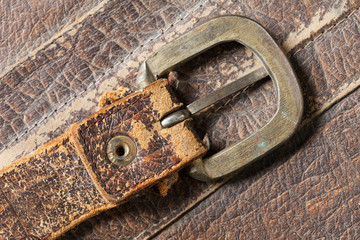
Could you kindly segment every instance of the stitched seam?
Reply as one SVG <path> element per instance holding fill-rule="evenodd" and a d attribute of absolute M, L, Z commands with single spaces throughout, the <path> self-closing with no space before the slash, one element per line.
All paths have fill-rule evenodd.
<path fill-rule="evenodd" d="M 96 80 L 92 83 L 83 91 L 75 95 L 66 101 L 60 106 L 55 109 L 42 119 L 36 122 L 33 126 L 26 130 L 20 135 L 18 136 L 8 144 L 4 146 L 4 149 L 0 153 L 16 142 L 21 138 L 40 124 L 52 115 L 65 106 L 70 102 L 71 102 L 79 96 L 81 96 L 85 93 L 89 91 L 89 89 L 99 82 L 101 81 L 102 77 L 110 71 L 116 66 L 121 64 L 127 59 L 133 55 L 135 51 L 142 49 L 146 44 L 156 39 L 157 39 L 176 24 L 181 21 L 188 16 L 198 9 L 202 7 L 206 3 L 210 1 L 208 0 L 203 3 L 199 5 L 187 14 L 172 24 L 165 30 L 155 37 L 148 40 L 132 51 L 120 61 L 112 66 L 106 71 Z M 351 13 L 339 21 L 335 23 L 319 35 L 310 41 L 294 53 L 293 56 L 313 42 L 333 28 L 341 23 L 360 9 L 360 7 L 354 9 Z M 49 44 L 43 48 L 38 51 L 43 51 L 47 47 L 55 42 L 59 38 L 63 37 L 63 35 L 70 31 L 74 29 L 78 25 L 83 23 L 80 22 L 54 40 Z M 230 102 L 226 102 L 223 106 L 218 108 L 214 113 L 221 109 L 221 108 L 226 106 Z M 95 13 L 88 16 L 87 18 L 93 16 Z M 103 6 L 100 10 L 104 8 Z"/>
<path fill-rule="evenodd" d="M 93 13 L 86 16 L 84 15 L 74 19 L 73 23 L 68 24 L 70 25 L 65 26 L 65 28 L 69 27 L 69 29 L 64 32 L 60 35 L 58 36 L 54 39 L 50 41 L 51 37 L 40 45 L 45 44 L 42 48 L 38 47 L 31 51 L 24 57 L 21 59 L 24 59 L 15 64 L 7 70 L 6 69 L 6 68 L 1 71 L 3 72 L 0 72 L 0 77 L 4 76 L 15 69 L 17 67 L 16 66 L 20 65 L 28 59 L 34 57 L 38 52 L 42 51 L 52 44 L 54 44 L 56 40 L 57 40 L 62 37 L 67 33 L 71 31 L 77 27 L 77 26 L 82 24 L 87 18 L 92 16 L 97 13 L 102 11 L 107 3 L 108 3 L 112 0 L 107 0 L 107 2 L 103 1 L 98 4 L 94 7 L 89 10 L 90 13 L 93 9 L 96 9 L 99 5 L 103 4 L 103 6 L 98 9 Z M 61 30 L 57 30 L 53 35 L 55 35 L 59 32 L 61 32 Z M 78 19 L 83 19 L 81 21 Z M 80 21 L 76 23 L 75 24 L 75 22 Z M 47 44 L 45 43 L 48 42 Z"/>
<path fill-rule="evenodd" d="M 347 15 L 338 21 L 334 23 L 327 28 L 323 30 L 320 34 L 316 36 L 308 42 L 302 47 L 295 51 L 292 55 L 294 56 L 302 50 L 321 37 L 325 34 L 327 33 L 335 27 L 342 23 L 343 22 L 353 15 L 354 13 L 360 9 L 360 5 L 358 8 L 356 8 Z"/>
<path fill-rule="evenodd" d="M 8 144 L 4 146 L 4 148 L 0 153 L 16 142 L 25 135 L 47 119 L 48 118 L 59 110 L 78 97 L 81 96 L 90 90 L 91 88 L 102 80 L 103 76 L 110 72 L 113 68 L 123 63 L 129 58 L 136 52 L 143 48 L 144 46 L 153 41 L 159 38 L 164 35 L 170 29 L 179 22 L 184 20 L 184 19 L 190 15 L 195 11 L 200 8 L 204 6 L 202 5 L 209 1 L 209 0 L 205 1 L 205 2 L 198 5 L 191 11 L 186 14 L 182 17 L 171 24 L 164 30 L 159 34 L 154 37 L 149 39 L 145 42 L 136 48 L 121 60 L 110 67 L 105 71 L 93 82 L 88 86 L 82 92 L 75 94 L 66 101 L 60 106 L 59 106 L 42 119 L 36 122 L 33 126 L 26 130 L 20 135 L 18 136 Z M 45 49 L 50 45 L 54 43 L 59 38 L 63 36 L 62 34 L 61 36 L 57 38 L 51 43 L 39 51 L 41 51 Z M 66 32 L 64 34 L 70 31 L 78 25 L 79 24 L 73 26 L 73 28 Z M 94 14 L 87 16 L 90 17 Z"/>
<path fill-rule="evenodd" d="M 292 54 L 289 56 L 294 56 L 297 54 L 306 47 L 308 46 L 316 40 L 323 36 L 326 33 L 343 22 L 360 9 L 360 7 L 357 8 L 352 11 L 352 12 L 342 19 L 337 22 L 336 22 L 326 29 L 320 34 L 314 38 L 312 39 L 302 47 L 300 48 Z M 231 102 L 238 96 L 246 91 L 250 86 L 255 85 L 253 84 L 250 85 L 246 87 L 235 95 L 230 99 L 223 105 L 222 105 L 202 119 L 197 123 L 197 126 L 199 126 L 202 122 L 206 120 L 213 114 L 217 112 L 226 106 Z"/>

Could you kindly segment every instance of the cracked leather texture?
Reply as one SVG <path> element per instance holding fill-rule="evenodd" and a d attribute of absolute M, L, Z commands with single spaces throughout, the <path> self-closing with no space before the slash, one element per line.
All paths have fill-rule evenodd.
<path fill-rule="evenodd" d="M 183 9 L 179 6 L 183 3 L 169 3 L 165 1 L 159 1 L 155 4 L 151 2 L 131 1 L 109 1 L 103 8 L 88 17 L 82 22 L 74 26 L 71 30 L 66 32 L 45 46 L 34 55 L 16 65 L 0 78 L 0 109 L 1 113 L 0 120 L 1 131 L 0 138 L 0 149 L 20 136 L 33 127 L 48 114 L 52 112 L 60 105 L 87 89 L 111 67 L 117 62 L 121 61 L 133 51 L 150 38 L 157 35 L 166 24 L 174 19 Z M 193 4 L 190 0 L 186 5 Z M 35 23 L 33 28 L 39 27 Z"/>
<path fill-rule="evenodd" d="M 129 197 L 156 183 L 162 178 L 172 174 L 187 165 L 193 160 L 203 155 L 206 151 L 201 142 L 193 133 L 194 131 L 189 121 L 185 121 L 171 128 L 165 129 L 161 127 L 160 118 L 182 106 L 173 95 L 165 78 L 147 86 L 142 92 L 132 94 L 102 109 L 94 115 L 71 127 L 68 132 L 38 149 L 35 153 L 24 158 L 4 169 L 0 173 L 0 213 L 1 221 L 0 236 L 4 239 L 13 239 L 34 237 L 42 239 L 58 237 L 68 230 L 85 220 L 103 211 L 114 207 L 123 202 Z M 137 151 L 134 158 L 130 163 L 123 166 L 116 165 L 109 161 L 106 151 L 106 147 L 111 138 L 119 135 L 126 135 L 134 141 Z"/>
<path fill-rule="evenodd" d="M 360 177 L 359 172 L 360 166 L 359 145 L 360 93 L 359 89 L 320 117 L 302 127 L 289 143 L 265 158 L 247 168 L 182 218 L 159 235 L 155 239 L 303 239 L 313 238 L 336 239 L 355 239 L 359 238 L 360 186 Z"/>
<path fill-rule="evenodd" d="M 51 41 L 54 36 L 70 27 L 75 20 L 82 18 L 89 14 L 92 8 L 94 8 L 102 1 L 86 0 L 60 0 L 55 2 L 50 0 L 42 1 L 24 1 L 18 0 L 6 1 L 0 1 L 1 30 L 0 35 L 0 53 L 2 60 L 0 63 L 0 76 L 8 69 L 26 59 L 27 54 L 35 52 L 43 43 Z"/>
<path fill-rule="evenodd" d="M 359 1 L 353 1 L 237 1 L 220 1 L 186 1 L 125 1 L 121 3 L 106 2 L 102 10 L 87 17 L 51 44 L 45 45 L 33 57 L 21 62 L 0 78 L 1 85 L 0 130 L 2 156 L 9 156 L 8 152 L 13 151 L 13 156 L 24 156 L 18 150 L 22 143 L 39 142 L 58 136 L 72 123 L 95 111 L 100 96 L 107 90 L 114 90 L 121 85 L 136 90 L 134 79 L 139 65 L 146 57 L 177 36 L 215 16 L 226 14 L 240 14 L 254 19 L 267 29 L 288 55 L 301 82 L 305 103 L 304 121 L 309 124 L 301 129 L 301 135 L 294 138 L 284 149 L 247 168 L 245 172 L 230 182 L 203 183 L 195 181 L 183 174 L 165 199 L 151 192 L 85 222 L 65 235 L 63 239 L 130 239 L 156 236 L 161 239 L 174 238 L 240 238 L 257 239 L 263 236 L 269 238 L 309 238 L 313 235 L 326 238 L 358 238 L 359 220 L 358 193 L 352 190 L 336 191 L 331 189 L 347 189 L 345 181 L 337 181 L 348 172 L 359 167 L 358 145 L 352 140 L 337 153 L 340 144 L 357 135 L 355 124 L 359 122 L 358 115 L 354 114 L 356 102 L 345 104 L 348 98 L 355 99 L 353 91 L 359 84 Z M 266 80 L 217 104 L 194 119 L 201 133 L 209 133 L 212 153 L 248 136 L 252 131 L 264 125 L 276 111 L 276 100 L 271 80 Z M 254 69 L 259 68 L 259 64 L 254 55 L 237 44 L 230 43 L 221 45 L 203 54 L 177 70 L 178 80 L 174 85 L 175 92 L 181 101 L 188 103 Z M 328 127 L 341 136 L 348 136 L 342 140 L 333 137 L 334 145 L 322 140 Z M 358 181 L 354 177 L 349 179 L 349 187 L 354 190 Z M 340 121 L 336 116 L 347 112 L 349 120 Z M 341 101 L 329 110 L 330 115 L 320 115 L 337 101 Z M 346 125 L 353 126 L 354 132 L 346 134 Z M 65 118 L 63 122 L 53 122 L 54 117 Z M 334 168 L 326 167 L 329 160 Z M 305 144 L 310 137 L 313 144 Z M 327 124 L 332 121 L 340 124 Z M 271 186 L 272 181 L 278 185 Z M 308 153 L 295 155 L 299 152 Z"/>
<path fill-rule="evenodd" d="M 86 214 L 92 213 L 93 209 L 103 207 L 107 203 L 99 193 L 93 183 L 80 158 L 76 152 L 76 146 L 70 139 L 69 135 L 67 134 L 49 143 L 45 148 L 41 149 L 31 156 L 27 157 L 7 171 L 0 173 L 0 185 L 1 189 L 0 204 L 0 217 L 1 221 L 0 234 L 1 239 L 19 239 L 34 236 L 41 238 L 48 237 L 71 222 Z"/>

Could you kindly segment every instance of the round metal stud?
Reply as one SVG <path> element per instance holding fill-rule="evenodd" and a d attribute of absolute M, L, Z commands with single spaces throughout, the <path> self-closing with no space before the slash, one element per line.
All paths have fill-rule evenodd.
<path fill-rule="evenodd" d="M 137 150 L 135 142 L 129 137 L 124 135 L 114 136 L 108 143 L 107 146 L 107 156 L 110 161 L 115 164 L 119 166 L 123 166 L 128 164 L 132 161 L 133 161 L 136 155 Z"/>

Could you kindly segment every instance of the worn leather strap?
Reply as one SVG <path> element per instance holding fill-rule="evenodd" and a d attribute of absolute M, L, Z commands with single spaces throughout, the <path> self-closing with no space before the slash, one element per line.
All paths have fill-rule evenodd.
<path fill-rule="evenodd" d="M 249 17 L 264 26 L 289 55 L 301 82 L 304 92 L 306 120 L 319 115 L 359 85 L 359 10 L 351 14 L 359 4 L 358 0 L 342 1 L 228 1 L 224 0 L 206 1 L 153 1 L 129 0 L 119 1 L 95 0 L 83 1 L 61 0 L 56 2 L 48 0 L 24 2 L 17 0 L 3 2 L 2 18 L 6 20 L 2 28 L 1 69 L 6 69 L 1 77 L 0 162 L 2 166 L 10 164 L 16 156 L 24 156 L 33 149 L 64 132 L 68 125 L 95 111 L 99 94 L 124 86 L 136 90 L 133 80 L 138 72 L 138 65 L 163 45 L 192 28 L 214 17 L 225 14 L 235 14 Z M 181 174 L 178 182 L 164 199 L 150 191 L 144 198 L 137 198 L 86 221 L 61 239 L 143 239 L 147 237 L 158 239 L 198 239 L 244 238 L 249 239 L 300 238 L 345 238 L 356 239 L 359 234 L 359 210 L 357 202 L 359 195 L 356 186 L 356 159 L 348 158 L 360 150 L 358 140 L 342 133 L 356 133 L 353 126 L 360 121 L 353 115 L 336 116 L 345 108 L 356 113 L 355 105 L 342 104 L 343 108 L 336 106 L 337 112 L 331 111 L 330 118 L 319 120 L 325 124 L 324 128 L 318 128 L 319 119 L 311 120 L 311 128 L 299 131 L 301 136 L 310 136 L 309 140 L 292 141 L 263 161 L 251 166 L 231 182 L 201 183 Z M 212 153 L 244 138 L 267 122 L 276 110 L 276 100 L 271 81 L 266 81 L 235 97 L 218 104 L 200 116 L 197 128 L 209 134 Z M 230 42 L 208 52 L 179 69 L 178 96 L 189 102 L 226 84 L 257 67 L 253 55 Z M 100 2 L 104 8 L 94 8 Z"/>
<path fill-rule="evenodd" d="M 165 78 L 152 84 L 140 92 L 132 94 L 103 109 L 80 123 L 73 125 L 69 131 L 40 148 L 35 152 L 0 171 L 0 239 L 13 239 L 33 237 L 38 238 L 56 238 L 81 222 L 107 209 L 113 208 L 131 196 L 152 185 L 161 179 L 179 170 L 196 158 L 205 154 L 206 150 L 194 133 L 191 123 L 186 121 L 167 129 L 162 128 L 159 120 L 165 115 L 180 108 L 182 104 L 175 98 Z M 135 159 L 127 165 L 119 166 L 110 162 L 107 156 L 106 149 L 108 141 L 119 134 L 124 134 L 133 139 L 137 147 L 137 153 Z"/>

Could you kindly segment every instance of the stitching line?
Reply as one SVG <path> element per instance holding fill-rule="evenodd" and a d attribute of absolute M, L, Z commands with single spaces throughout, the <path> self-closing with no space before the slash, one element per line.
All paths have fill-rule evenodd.
<path fill-rule="evenodd" d="M 69 25 L 64 24 L 64 29 L 68 29 L 52 40 L 51 41 L 52 37 L 50 36 L 48 40 L 46 40 L 39 45 L 45 45 L 42 47 L 36 47 L 25 56 L 20 58 L 22 59 L 19 62 L 6 67 L 0 72 L 0 76 L 1 78 L 16 68 L 16 66 L 20 65 L 28 59 L 34 57 L 38 52 L 42 51 L 51 45 L 55 43 L 55 41 L 62 37 L 67 33 L 75 29 L 76 29 L 77 26 L 82 24 L 87 18 L 92 16 L 99 12 L 103 11 L 105 5 L 109 3 L 111 1 L 109 0 L 103 0 L 100 2 L 88 11 L 88 12 L 92 12 L 95 8 L 95 12 L 92 13 L 86 16 L 86 12 L 78 18 L 75 17 L 75 18 L 72 23 L 68 24 Z M 55 36 L 60 32 L 62 32 L 61 28 L 58 29 L 58 30 L 54 32 L 53 36 Z M 97 8 L 101 5 L 103 5 L 99 8 Z"/>
<path fill-rule="evenodd" d="M 357 11 L 360 9 L 360 7 L 358 7 L 358 8 L 354 10 L 348 15 L 346 17 L 335 23 L 323 32 L 313 39 L 306 44 L 301 48 L 292 54 L 294 56 L 303 49 L 316 40 L 329 31 L 333 28 L 338 25 L 344 21 Z M 253 84 L 246 87 L 238 93 L 234 95 L 231 99 L 226 102 L 225 105 L 221 106 L 212 113 L 210 113 L 203 119 L 197 124 L 197 126 L 212 114 L 216 112 L 227 105 L 228 104 L 239 95 L 241 94 L 248 89 L 248 87 L 252 86 Z M 170 222 L 168 226 L 170 226 L 175 222 L 178 217 L 179 216 L 175 216 L 171 221 L 175 221 L 174 222 Z M 138 235 L 137 234 L 137 238 L 144 235 L 147 231 L 145 230 Z M 215 192 L 213 191 L 214 192 L 209 192 L 211 193 L 206 195 L 209 196 Z M 150 239 L 153 235 L 151 234 L 148 238 L 150 237 Z M 155 224 L 156 227 L 159 224 Z M 225 181 L 230 180 L 228 179 L 224 181 L 227 182 Z M 188 208 L 185 212 L 189 210 Z M 166 219 L 167 220 L 168 220 L 167 216 Z M 217 190 L 216 188 L 215 191 Z"/>
<path fill-rule="evenodd" d="M 351 16 L 357 11 L 360 9 L 360 7 L 359 7 L 355 9 L 349 14 L 342 19 L 337 22 L 336 22 L 322 32 L 317 36 L 312 39 L 302 47 L 300 48 L 292 54 L 288 57 L 294 56 L 297 54 L 316 40 L 318 39 L 331 30 L 343 22 Z M 241 94 L 245 92 L 249 87 L 257 83 L 255 83 L 245 87 L 243 90 L 241 90 L 231 98 L 224 104 L 220 106 L 215 110 L 212 112 L 211 112 L 197 123 L 196 125 L 199 126 L 202 122 L 206 120 L 213 114 L 217 112 L 226 106 L 231 102 L 237 97 Z"/>
<path fill-rule="evenodd" d="M 113 68 L 123 63 L 135 53 L 141 49 L 150 42 L 151 42 L 159 38 L 163 35 L 170 29 L 179 22 L 184 20 L 184 19 L 203 6 L 208 0 L 206 2 L 198 4 L 192 11 L 190 11 L 182 17 L 171 24 L 164 30 L 161 31 L 161 33 L 154 37 L 149 39 L 145 42 L 136 48 L 121 60 L 110 67 L 99 76 L 98 79 L 93 82 L 88 86 L 82 92 L 75 94 L 62 104 L 55 109 L 42 119 L 38 121 L 30 128 L 26 130 L 9 143 L 4 148 L 0 153 L 16 142 L 25 135 L 47 119 L 51 116 L 56 112 L 78 97 L 83 95 L 91 89 L 91 88 L 102 80 L 103 76 L 110 72 Z M 39 51 L 46 49 L 50 45 L 63 36 L 63 35 L 72 30 L 82 23 L 78 23 L 71 29 L 70 29 L 62 35 L 57 38 L 51 43 Z M 94 15 L 94 14 L 87 16 L 90 17 Z"/>
<path fill-rule="evenodd" d="M 127 59 L 132 56 L 135 52 L 143 48 L 147 44 L 163 35 L 171 28 L 176 24 L 181 21 L 200 8 L 210 0 L 208 0 L 201 4 L 200 4 L 187 14 L 169 26 L 169 27 L 153 38 L 150 39 L 145 42 L 132 51 L 130 53 L 117 63 L 116 63 L 103 73 L 99 78 L 89 85 L 86 89 L 79 93 L 75 95 L 66 101 L 60 106 L 59 106 L 42 119 L 38 121 L 30 128 L 26 130 L 20 135 L 18 136 L 12 141 L 8 144 L 4 146 L 4 149 L 0 153 L 16 142 L 21 138 L 40 124 L 56 112 L 78 97 L 89 91 L 94 85 L 101 81 L 102 77 L 112 70 L 115 67 L 123 63 Z M 335 23 L 321 33 L 295 52 L 293 56 L 302 50 L 310 44 L 322 36 L 333 28 L 338 25 L 344 21 L 360 9 L 360 7 L 354 9 L 351 13 L 339 21 Z M 63 34 L 57 38 L 51 43 L 49 45 L 53 44 L 59 38 L 63 37 L 63 35 L 72 30 L 77 26 L 83 22 L 77 24 L 71 29 L 70 29 Z M 229 104 L 231 100 L 228 101 L 222 106 L 217 109 L 212 113 L 214 113 L 218 111 L 222 108 Z M 39 51 L 45 50 L 47 46 L 40 50 Z M 206 116 L 202 121 L 209 117 L 210 116 Z M 94 15 L 94 14 L 87 16 L 90 17 Z M 238 96 L 238 93 L 234 97 Z M 239 93 L 240 95 L 243 91 Z M 103 9 L 104 7 L 100 8 Z"/>
<path fill-rule="evenodd" d="M 302 47 L 295 51 L 292 55 L 294 56 L 302 50 L 321 37 L 325 34 L 327 33 L 335 27 L 337 26 L 353 15 L 354 13 L 360 9 L 360 5 L 358 8 L 356 8 L 347 15 L 343 17 L 343 18 L 329 26 L 328 28 L 323 30 L 320 34 L 316 36 L 307 43 Z"/>

